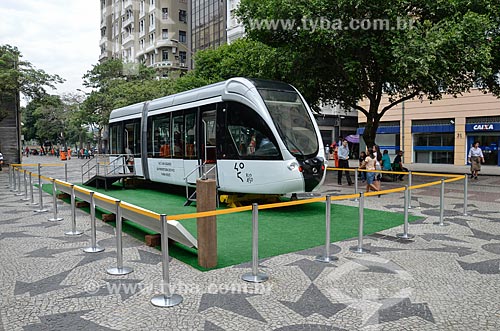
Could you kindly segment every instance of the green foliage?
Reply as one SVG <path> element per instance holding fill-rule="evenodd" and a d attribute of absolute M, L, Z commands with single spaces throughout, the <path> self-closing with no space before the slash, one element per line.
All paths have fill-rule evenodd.
<path fill-rule="evenodd" d="M 241 0 L 239 13 L 250 39 L 258 41 L 276 49 L 280 53 L 287 53 L 291 62 L 290 71 L 301 74 L 283 76 L 290 78 L 289 82 L 306 92 L 311 89 L 317 92 L 307 100 L 311 103 L 334 101 L 347 108 L 354 108 L 366 115 L 367 121 L 364 137 L 366 144 L 372 146 L 381 117 L 390 109 L 404 101 L 414 98 L 440 99 L 444 93 L 455 95 L 468 91 L 475 83 L 482 82 L 484 86 L 493 86 L 495 70 L 493 63 L 497 63 L 496 69 L 498 74 L 498 42 L 499 12 L 498 1 L 492 0 L 390 0 L 384 1 L 362 0 Z M 389 29 L 355 29 L 348 27 L 352 19 L 361 20 L 366 19 L 373 24 L 380 18 L 390 22 Z M 276 28 L 256 28 L 261 19 L 281 20 Z M 389 103 L 382 106 L 382 97 L 389 96 Z M 486 36 L 496 33 L 493 43 Z M 330 23 L 330 28 L 319 28 L 322 21 L 325 27 Z M 311 29 L 314 23 L 318 24 L 315 30 Z M 363 100 L 368 106 L 361 106 Z M 404 22 L 408 24 L 402 29 Z"/>
<path fill-rule="evenodd" d="M 88 124 L 96 124 L 100 129 L 108 123 L 110 113 L 113 109 L 171 94 L 173 90 L 171 80 L 167 79 L 158 80 L 154 69 L 147 67 L 142 64 L 132 63 L 124 63 L 120 60 L 114 59 L 96 65 L 84 75 L 84 85 L 94 89 L 87 97 L 82 105 L 83 116 Z"/>
<path fill-rule="evenodd" d="M 35 69 L 31 63 L 26 61 L 21 60 L 22 56 L 17 48 L 9 45 L 0 45 L 0 91 L 15 93 L 20 92 L 29 99 L 42 96 L 42 95 L 46 94 L 46 87 L 55 88 L 55 84 L 60 83 L 64 81 L 59 75 L 51 75 L 40 69 Z"/>

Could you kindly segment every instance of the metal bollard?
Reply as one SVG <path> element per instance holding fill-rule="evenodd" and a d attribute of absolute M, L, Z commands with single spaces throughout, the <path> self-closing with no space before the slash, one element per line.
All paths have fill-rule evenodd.
<path fill-rule="evenodd" d="M 28 197 L 28 190 L 27 175 L 27 171 L 25 170 L 23 170 L 24 188 L 24 198 L 21 199 L 21 201 L 29 201 L 30 199 Z"/>
<path fill-rule="evenodd" d="M 96 226 L 95 207 L 95 203 L 94 196 L 95 192 L 92 191 L 88 194 L 90 194 L 90 207 L 91 229 L 91 246 L 84 249 L 83 250 L 84 252 L 89 253 L 96 253 L 104 251 L 105 249 L 97 245 L 96 238 Z"/>
<path fill-rule="evenodd" d="M 30 197 L 30 203 L 27 204 L 30 205 L 36 205 L 39 204 L 34 201 L 33 187 L 32 178 L 32 174 L 33 173 L 29 172 L 29 179 Z"/>
<path fill-rule="evenodd" d="M 106 273 L 113 275 L 125 275 L 134 272 L 132 268 L 123 266 L 123 260 L 122 237 L 122 214 L 120 205 L 121 201 L 119 199 L 116 203 L 116 239 L 117 261 L 117 267 L 108 268 Z"/>
<path fill-rule="evenodd" d="M 329 263 L 333 261 L 338 260 L 338 258 L 334 256 L 330 256 L 330 247 L 331 241 L 330 237 L 331 227 L 331 197 L 330 195 L 326 195 L 326 210 L 325 215 L 326 228 L 325 253 L 326 254 L 317 256 L 315 260 L 319 262 Z"/>
<path fill-rule="evenodd" d="M 67 163 L 64 164 L 65 170 L 65 182 L 68 182 L 68 176 L 67 167 Z"/>
<path fill-rule="evenodd" d="M 357 167 L 355 170 L 354 190 L 354 194 L 358 194 L 358 177 L 359 173 Z M 355 198 L 354 201 L 358 202 L 358 198 Z"/>
<path fill-rule="evenodd" d="M 17 167 L 13 167 L 13 188 L 12 192 L 14 193 L 18 192 L 17 189 L 16 179 L 16 175 L 15 171 L 18 170 Z"/>
<path fill-rule="evenodd" d="M 468 194 L 468 175 L 466 174 L 464 174 L 464 210 L 463 215 L 466 216 L 467 216 Z"/>
<path fill-rule="evenodd" d="M 48 219 L 48 221 L 53 222 L 62 221 L 63 219 L 64 218 L 58 217 L 57 203 L 57 199 L 56 194 L 57 196 L 56 184 L 56 180 L 54 179 L 52 179 L 53 189 L 52 188 L 53 202 L 54 205 L 53 210 L 53 217 Z"/>
<path fill-rule="evenodd" d="M 12 191 L 13 191 L 12 175 L 13 171 L 13 167 L 9 164 L 9 169 L 8 167 L 9 175 L 9 190 Z"/>
<path fill-rule="evenodd" d="M 408 185 L 405 186 L 404 197 L 404 232 L 402 233 L 397 234 L 397 237 L 401 239 L 408 240 L 413 239 L 415 236 L 408 233 L 408 229 L 409 225 L 408 220 L 409 198 L 409 194 L 410 190 L 408 189 Z"/>
<path fill-rule="evenodd" d="M 18 172 L 18 190 L 15 192 L 19 192 L 14 195 L 17 196 L 21 196 L 25 193 L 22 192 L 21 185 L 21 172 L 25 172 L 25 170 L 21 169 L 19 169 Z"/>
<path fill-rule="evenodd" d="M 76 230 L 76 213 L 75 198 L 75 194 L 74 185 L 72 184 L 70 185 L 71 189 L 71 210 L 72 226 L 72 230 L 65 233 L 65 235 L 74 236 L 82 235 L 83 232 L 79 231 Z"/>
<path fill-rule="evenodd" d="M 364 220 L 364 193 L 360 193 L 359 204 L 359 224 L 358 241 L 358 245 L 350 248 L 351 252 L 362 254 L 371 252 L 370 251 L 370 250 L 363 248 L 363 242 Z"/>
<path fill-rule="evenodd" d="M 38 165 L 38 182 L 39 188 L 38 186 L 39 192 L 39 209 L 34 211 L 34 212 L 39 213 L 47 212 L 48 210 L 43 208 L 43 198 L 42 194 L 43 190 L 42 190 L 41 171 L 41 166 L 39 162 Z"/>
<path fill-rule="evenodd" d="M 253 202 L 252 207 L 252 272 L 242 275 L 242 280 L 249 282 L 258 283 L 267 281 L 269 279 L 268 275 L 264 273 L 260 273 L 258 269 L 258 204 Z"/>
<path fill-rule="evenodd" d="M 411 197 L 412 193 L 411 190 L 408 190 L 408 209 L 409 209 L 413 208 L 411 206 Z M 409 176 L 408 174 L 409 180 L 408 186 L 411 187 L 412 185 L 412 172 L 413 171 L 409 170 Z"/>
<path fill-rule="evenodd" d="M 435 225 L 443 226 L 447 226 L 450 224 L 444 223 L 444 188 L 445 180 L 443 179 L 441 179 L 440 194 L 440 217 L 439 222 L 434 222 Z"/>
<path fill-rule="evenodd" d="M 161 227 L 161 239 L 162 261 L 162 294 L 154 296 L 150 301 L 154 306 L 163 307 L 170 307 L 175 306 L 179 304 L 183 301 L 183 296 L 176 294 L 172 294 L 170 290 L 169 263 L 168 233 L 168 229 L 167 218 L 165 214 L 160 215 Z"/>

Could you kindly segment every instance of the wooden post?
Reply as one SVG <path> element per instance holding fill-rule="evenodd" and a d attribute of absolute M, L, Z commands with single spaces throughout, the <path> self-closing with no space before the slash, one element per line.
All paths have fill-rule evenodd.
<path fill-rule="evenodd" d="M 217 231 L 216 216 L 210 216 L 208 217 L 197 218 L 197 230 L 198 252 L 198 263 L 201 267 L 208 268 L 214 268 L 217 264 Z M 216 190 L 216 181 L 208 179 L 206 180 L 198 179 L 196 186 L 196 198 L 197 212 L 212 211 L 216 209 L 216 201 L 217 197 Z"/>

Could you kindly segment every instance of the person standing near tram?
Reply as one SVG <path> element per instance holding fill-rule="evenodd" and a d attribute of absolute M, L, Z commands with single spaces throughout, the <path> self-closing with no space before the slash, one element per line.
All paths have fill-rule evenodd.
<path fill-rule="evenodd" d="M 485 162 L 483 153 L 480 147 L 479 146 L 479 142 L 475 141 L 468 154 L 468 160 L 471 164 L 471 172 L 470 179 L 474 178 L 476 181 L 478 178 L 478 173 L 481 169 L 481 163 Z"/>
<path fill-rule="evenodd" d="M 349 156 L 349 149 L 347 140 L 343 139 L 345 140 L 342 140 L 342 145 L 338 148 L 339 168 L 345 168 L 345 169 L 349 168 L 349 162 L 348 164 Z M 343 170 L 338 170 L 338 185 L 342 185 L 342 176 Z M 347 181 L 349 186 L 352 185 L 352 181 L 348 170 L 345 171 Z"/>

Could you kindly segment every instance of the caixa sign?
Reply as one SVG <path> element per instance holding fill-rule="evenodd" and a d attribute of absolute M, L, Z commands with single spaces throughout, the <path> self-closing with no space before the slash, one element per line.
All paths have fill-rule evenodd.
<path fill-rule="evenodd" d="M 466 127 L 466 131 L 471 132 L 471 131 L 475 132 L 480 131 L 500 131 L 500 123 L 492 123 L 488 124 L 467 124 Z"/>
<path fill-rule="evenodd" d="M 494 125 L 492 124 L 477 124 L 473 126 L 473 130 L 477 131 L 478 130 L 494 130 Z"/>

